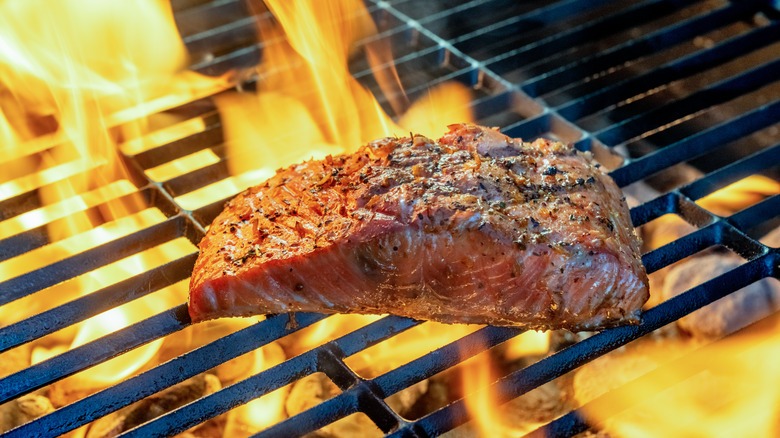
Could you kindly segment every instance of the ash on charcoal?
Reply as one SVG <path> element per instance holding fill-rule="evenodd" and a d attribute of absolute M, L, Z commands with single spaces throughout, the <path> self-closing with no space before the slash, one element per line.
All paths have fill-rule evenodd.
<path fill-rule="evenodd" d="M 778 227 L 768 233 L 759 240 L 764 244 L 771 247 L 780 247 L 780 227 Z"/>
<path fill-rule="evenodd" d="M 572 382 L 575 400 L 578 405 L 582 405 L 651 371 L 659 366 L 658 362 L 652 358 L 638 351 L 621 349 L 594 360 L 580 368 L 575 374 Z"/>
<path fill-rule="evenodd" d="M 764 279 L 735 292 L 678 320 L 677 325 L 698 340 L 709 341 L 719 339 L 780 309 L 780 287 L 777 281 Z M 743 259 L 732 253 L 717 253 L 691 259 L 673 268 L 668 272 L 663 289 L 663 300 L 674 297 L 697 285 L 727 272 L 744 263 Z"/>
<path fill-rule="evenodd" d="M 307 435 L 306 438 L 378 438 L 384 436 L 380 429 L 375 425 L 369 417 L 361 412 L 357 412 L 326 426 L 319 430 Z"/>
<path fill-rule="evenodd" d="M 162 363 L 186 353 L 196 346 L 204 345 L 229 335 L 249 325 L 253 320 L 244 318 L 224 318 L 188 327 L 181 331 L 167 336 L 158 354 L 157 362 Z M 223 363 L 208 372 L 218 377 L 222 385 L 228 385 L 236 382 L 252 374 L 252 368 L 255 362 L 255 353 L 248 353 Z"/>

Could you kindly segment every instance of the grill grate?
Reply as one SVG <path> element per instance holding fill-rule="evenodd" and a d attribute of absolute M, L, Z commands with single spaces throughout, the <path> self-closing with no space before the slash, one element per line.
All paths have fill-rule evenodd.
<path fill-rule="evenodd" d="M 777 178 L 780 168 L 780 140 L 776 126 L 780 118 L 780 45 L 778 13 L 763 2 L 668 0 L 583 2 L 571 0 L 522 2 L 491 0 L 424 2 L 375 0 L 368 9 L 385 30 L 377 37 L 391 41 L 401 81 L 412 100 L 436 84 L 455 79 L 475 89 L 473 105 L 478 123 L 500 126 L 509 136 L 527 138 L 542 136 L 574 143 L 582 150 L 619 151 L 624 161 L 611 175 L 622 188 L 647 179 L 680 163 L 696 164 L 699 157 L 726 152 L 737 159 L 714 166 L 702 177 L 672 189 L 630 211 L 636 227 L 671 213 L 696 226 L 697 231 L 642 256 L 649 273 L 714 246 L 721 245 L 740 255 L 747 263 L 644 312 L 641 325 L 605 330 L 525 368 L 502 376 L 493 386 L 501 401 L 508 401 L 764 277 L 778 277 L 780 252 L 759 242 L 755 235 L 779 224 L 780 195 L 772 196 L 729 217 L 720 217 L 698 206 L 695 201 L 750 174 L 763 173 Z M 396 437 L 434 437 L 470 420 L 463 399 L 412 422 L 392 410 L 383 399 L 521 333 L 519 329 L 487 327 L 377 377 L 365 380 L 342 360 L 420 323 L 391 315 L 125 432 L 122 436 L 171 436 L 313 373 L 324 372 L 342 391 L 339 395 L 255 435 L 259 437 L 303 435 L 355 412 L 364 412 L 383 432 Z M 180 237 L 196 244 L 229 196 L 203 205 L 184 205 L 183 198 L 229 177 L 221 121 L 209 96 L 168 111 L 203 124 L 179 139 L 124 156 L 146 204 L 164 214 L 160 222 L 0 283 L 0 307 L 121 259 Z M 276 315 L 205 345 L 8 432 L 3 437 L 57 436 L 324 319 L 326 315 L 296 314 L 293 328 L 287 315 Z M 174 1 L 185 42 L 196 57 L 193 69 L 211 75 L 257 62 L 262 46 L 251 38 L 256 18 L 249 18 L 243 1 Z M 0 354 L 187 278 L 197 256 L 193 250 L 150 270 L 0 329 Z M 184 304 L 0 379 L 1 404 L 191 325 Z M 0 230 L 0 263 L 52 243 L 43 225 L 11 235 Z M 216 162 L 162 181 L 148 177 L 150 170 L 207 149 L 217 157 Z M 36 187 L 0 200 L 0 222 L 40 208 Z M 576 410 L 537 430 L 536 436 L 571 436 L 589 427 Z M 376 95 L 381 94 L 364 60 L 353 61 L 352 74 Z M 195 32 L 204 17 L 213 17 L 208 32 Z M 379 98 L 384 110 L 392 114 L 387 98 Z M 215 53 L 206 49 L 216 44 L 224 48 Z"/>

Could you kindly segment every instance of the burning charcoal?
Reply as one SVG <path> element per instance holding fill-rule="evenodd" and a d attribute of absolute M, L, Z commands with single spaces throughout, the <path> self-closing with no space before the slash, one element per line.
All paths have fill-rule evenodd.
<path fill-rule="evenodd" d="M 316 373 L 305 377 L 294 384 L 286 402 L 286 409 L 289 416 L 295 415 L 337 395 L 340 391 L 336 385 L 323 373 Z M 314 437 L 362 437 L 371 435 L 378 427 L 365 415 L 352 415 L 322 428 L 310 435 Z M 387 404 L 394 410 L 404 416 L 409 410 L 426 392 L 428 388 L 428 381 L 424 380 L 386 399 Z"/>
<path fill-rule="evenodd" d="M 780 289 L 777 284 L 766 279 L 750 285 L 680 319 L 677 323 L 680 328 L 701 340 L 711 340 L 718 339 L 770 314 L 780 307 Z M 663 298 L 668 299 L 681 293 L 696 285 L 729 271 L 742 264 L 743 260 L 738 256 L 731 254 L 712 254 L 692 259 L 670 270 L 663 289 Z"/>
<path fill-rule="evenodd" d="M 250 375 L 255 361 L 254 355 L 249 355 L 245 354 L 229 361 L 223 363 L 216 367 L 213 371 L 222 383 L 229 384 L 235 382 Z"/>
<path fill-rule="evenodd" d="M 429 383 L 428 380 L 423 380 L 393 395 L 386 399 L 387 404 L 395 411 L 402 415 L 406 415 L 411 408 L 427 391 L 429 387 Z"/>
<path fill-rule="evenodd" d="M 511 424 L 526 424 L 530 425 L 549 422 L 568 411 L 568 409 L 563 400 L 563 395 L 559 386 L 553 382 L 549 382 L 511 401 L 501 408 Z"/>
<path fill-rule="evenodd" d="M 359 412 L 341 419 L 324 427 L 308 436 L 310 438 L 378 438 L 383 436 L 380 430 L 371 420 L 368 416 Z"/>
<path fill-rule="evenodd" d="M 158 354 L 157 362 L 162 363 L 186 353 L 195 347 L 207 344 L 230 334 L 249 325 L 253 320 L 244 318 L 236 319 L 225 318 L 197 325 L 167 336 Z M 255 358 L 254 354 L 245 354 L 226 362 L 222 363 L 208 372 L 217 376 L 223 385 L 231 384 L 251 374 Z"/>
<path fill-rule="evenodd" d="M 407 418 L 414 419 L 418 419 L 451 403 L 456 398 L 452 396 L 453 385 L 457 385 L 457 381 L 448 375 L 457 373 L 449 373 L 445 371 L 428 379 L 428 389 L 424 395 L 411 407 L 406 415 Z"/>
<path fill-rule="evenodd" d="M 100 388 L 92 387 L 82 386 L 77 378 L 73 376 L 52 383 L 49 387 L 47 395 L 56 409 L 74 402 L 91 394 L 97 391 Z"/>
<path fill-rule="evenodd" d="M 663 246 L 695 231 L 698 229 L 677 215 L 665 215 L 649 223 L 642 227 L 643 240 L 644 240 L 643 250 L 647 251 L 659 248 Z"/>
<path fill-rule="evenodd" d="M 0 434 L 54 411 L 54 409 L 48 398 L 40 395 L 28 394 L 10 402 L 0 405 Z"/>
<path fill-rule="evenodd" d="M 88 438 L 107 438 L 116 436 L 130 429 L 220 389 L 221 385 L 219 381 L 215 376 L 208 374 L 201 374 L 171 387 L 147 398 L 98 420 L 91 426 L 86 436 Z"/>
<path fill-rule="evenodd" d="M 626 197 L 627 204 L 631 208 L 635 207 L 658 197 L 660 193 L 642 181 L 637 182 L 623 188 L 623 192 Z"/>

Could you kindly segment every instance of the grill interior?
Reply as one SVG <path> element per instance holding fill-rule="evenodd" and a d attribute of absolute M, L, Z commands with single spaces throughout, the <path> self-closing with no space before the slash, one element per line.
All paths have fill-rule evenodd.
<path fill-rule="evenodd" d="M 667 214 L 678 215 L 697 230 L 642 256 L 649 273 L 712 247 L 722 246 L 744 258 L 745 264 L 644 312 L 641 325 L 604 330 L 526 367 L 502 376 L 493 386 L 501 402 L 514 398 L 762 278 L 778 277 L 779 250 L 759 242 L 761 235 L 780 225 L 780 196 L 771 196 L 730 216 L 719 216 L 694 202 L 749 175 L 762 174 L 778 180 L 780 168 L 780 24 L 778 12 L 766 2 L 712 0 L 578 1 L 441 0 L 436 2 L 376 1 L 367 4 L 381 31 L 375 38 L 390 40 L 401 83 L 412 101 L 436 84 L 454 79 L 474 90 L 472 105 L 478 124 L 500 127 L 505 134 L 530 140 L 540 136 L 571 143 L 617 164 L 610 175 L 628 192 L 645 182 L 659 192 L 630 210 L 637 228 Z M 0 282 L 0 312 L 28 296 L 78 284 L 73 280 L 123 258 L 170 244 L 163 263 L 131 277 L 0 328 L 0 352 L 5 353 L 123 304 L 188 279 L 204 229 L 238 189 L 227 184 L 230 157 L 223 143 L 222 123 L 210 95 L 161 112 L 177 116 L 177 124 L 160 129 L 180 133 L 153 145 L 119 151 L 132 172 L 123 196 L 140 195 L 145 205 L 127 216 L 150 216 L 129 233 L 85 244 L 78 252 Z M 342 390 L 337 396 L 261 432 L 255 436 L 295 436 L 311 432 L 357 411 L 366 414 L 386 435 L 404 437 L 437 436 L 471 419 L 463 401 L 458 401 L 411 422 L 387 405 L 385 398 L 522 333 L 519 329 L 486 327 L 371 380 L 356 374 L 343 359 L 419 324 L 409 319 L 388 316 L 121 434 L 141 437 L 174 435 L 317 371 L 325 374 Z M 217 339 L 7 432 L 4 437 L 57 436 L 324 319 L 327 315 L 297 314 L 293 325 L 288 315 L 276 315 Z M 198 72 L 215 75 L 256 64 L 264 44 L 253 40 L 255 22 L 271 19 L 267 12 L 251 17 L 243 1 L 174 1 L 177 20 Z M 184 303 L 0 379 L 0 403 L 7 402 L 191 325 Z M 114 201 L 96 191 L 88 205 L 51 207 L 40 201 L 39 191 L 80 167 L 64 161 L 46 178 L 15 177 L 0 185 L 0 267 L 50 245 L 75 245 L 50 236 L 43 220 L 22 228 L 19 220 L 49 210 L 48 221 L 65 220 L 77 211 L 98 210 Z M 589 428 L 576 409 L 536 431 L 536 436 L 571 436 Z M 386 113 L 395 114 L 370 71 L 364 56 L 357 54 L 349 65 L 354 77 L 375 94 Z M 159 169 L 205 151 L 215 159 L 161 179 L 154 178 Z M 697 169 L 697 178 L 679 183 L 670 179 L 668 171 L 682 167 Z M 251 89 L 258 79 L 241 75 L 238 88 Z M 204 203 L 198 195 L 210 190 L 222 196 Z"/>

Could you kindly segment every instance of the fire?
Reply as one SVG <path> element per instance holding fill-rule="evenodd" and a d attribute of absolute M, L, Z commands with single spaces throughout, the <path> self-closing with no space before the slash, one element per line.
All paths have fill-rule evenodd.
<path fill-rule="evenodd" d="M 486 437 L 502 437 L 519 436 L 533 430 L 539 424 L 514 424 L 506 419 L 496 401 L 496 394 L 488 387 L 498 379 L 495 367 L 495 361 L 490 350 L 482 353 L 464 362 L 461 368 L 462 381 L 465 404 L 471 415 L 474 426 L 477 431 L 477 436 Z M 504 361 L 510 361 L 526 356 L 547 354 L 549 347 L 549 332 L 538 332 L 529 330 L 507 341 L 505 345 L 504 356 Z"/>
<path fill-rule="evenodd" d="M 129 2 L 9 0 L 0 3 L 0 145 L 0 201 L 29 192 L 38 193 L 41 206 L 1 222 L 0 239 L 44 226 L 48 235 L 48 244 L 0 263 L 0 280 L 10 279 L 165 220 L 163 213 L 147 206 L 127 177 L 117 154 L 119 143 L 145 143 L 142 137 L 150 131 L 148 115 L 192 99 L 225 84 L 184 72 L 187 54 L 175 26 L 168 2 L 157 0 Z M 63 303 L 141 273 L 196 250 L 186 238 L 179 238 L 110 264 L 7 305 L 0 311 L 0 322 L 6 324 Z M 180 303 L 186 295 L 181 282 L 45 338 L 33 350 L 34 363 L 112 332 Z M 160 339 L 72 377 L 88 388 L 109 385 L 139 370 L 153 358 L 162 343 Z"/>
<path fill-rule="evenodd" d="M 540 331 L 528 330 L 506 342 L 504 356 L 507 361 L 515 360 L 526 356 L 544 354 L 549 351 L 550 343 L 550 331 Z"/>
<path fill-rule="evenodd" d="M 203 78 L 184 70 L 187 56 L 173 21 L 169 3 L 163 0 L 142 0 L 137 2 L 6 0 L 0 9 L 0 201 L 33 191 L 40 197 L 40 207 L 0 222 L 0 240 L 41 226 L 47 230 L 48 244 L 0 263 L 0 281 L 13 278 L 166 220 L 164 213 L 147 205 L 126 173 L 117 151 L 132 155 L 205 129 L 203 120 L 165 120 L 166 129 L 156 129 L 157 112 L 229 87 L 228 78 Z M 387 116 L 376 98 L 350 75 L 347 65 L 359 42 L 378 33 L 363 1 L 309 2 L 267 1 L 279 25 L 258 29 L 265 46 L 256 93 L 223 93 L 215 98 L 224 127 L 231 177 L 175 199 L 185 209 L 195 209 L 261 181 L 279 167 L 310 158 L 348 152 L 373 139 L 412 132 L 436 138 L 451 123 L 472 121 L 469 89 L 453 82 L 431 89 L 410 107 L 393 66 L 391 48 L 385 43 L 370 44 L 365 49 L 377 79 L 399 120 Z M 0 315 L 2 324 L 18 320 L 98 290 L 197 251 L 190 241 L 181 237 L 104 266 L 4 306 Z M 100 314 L 45 338 L 32 349 L 35 364 L 132 324 L 185 300 L 186 280 Z M 453 326 L 425 323 L 348 359 L 349 365 L 373 375 L 413 359 L 476 330 L 478 326 Z M 127 378 L 153 364 L 164 340 L 157 340 L 64 380 L 93 390 Z M 233 411 L 236 421 L 255 431 L 284 418 L 285 387 Z M 298 337 L 307 349 L 376 320 L 379 316 L 334 316 Z M 146 171 L 151 180 L 162 181 L 220 161 L 210 148 Z M 253 374 L 284 361 L 281 347 L 274 343 L 254 352 Z"/>
<path fill-rule="evenodd" d="M 71 348 L 77 347 L 104 335 L 126 327 L 148 315 L 165 310 L 165 306 L 161 303 L 149 300 L 139 301 L 130 303 L 126 308 L 115 308 L 96 316 L 82 326 L 71 344 Z M 89 386 L 99 386 L 111 384 L 130 375 L 152 359 L 162 343 L 162 339 L 158 339 L 142 347 L 137 348 L 109 361 L 92 368 L 80 374 L 78 378 L 92 381 L 97 384 Z"/>
<path fill-rule="evenodd" d="M 665 366 L 645 377 L 632 382 L 631 390 L 616 390 L 600 402 L 585 406 L 585 415 L 595 423 L 602 424 L 615 436 L 648 437 L 688 437 L 692 436 L 723 437 L 737 436 L 774 437 L 778 432 L 778 407 L 780 403 L 780 375 L 777 370 L 780 348 L 780 327 L 774 317 L 773 326 L 768 328 L 766 322 L 746 333 L 736 335 L 692 353 L 672 366 Z M 672 343 L 661 343 L 642 353 L 652 362 L 662 364 L 690 347 Z"/>
<path fill-rule="evenodd" d="M 347 62 L 356 42 L 376 33 L 376 28 L 362 1 L 321 2 L 309 0 L 300 2 L 266 1 L 280 24 L 276 27 L 264 26 L 260 28 L 260 39 L 269 43 L 264 47 L 263 62 L 258 68 L 259 78 L 256 93 L 223 93 L 215 99 L 222 117 L 229 157 L 228 164 L 231 177 L 177 198 L 184 208 L 193 209 L 221 199 L 230 193 L 236 193 L 269 177 L 277 169 L 299 161 L 352 151 L 368 141 L 392 135 L 407 135 L 411 131 L 434 138 L 444 132 L 447 124 L 472 121 L 469 90 L 459 83 L 446 83 L 430 91 L 415 103 L 397 123 L 385 114 L 376 98 L 352 77 L 347 67 Z M 376 77 L 394 108 L 402 108 L 405 99 L 392 64 L 386 65 L 391 58 L 390 47 L 385 44 L 374 44 L 366 48 Z"/>
<path fill-rule="evenodd" d="M 286 418 L 285 407 L 285 401 L 290 390 L 289 385 L 278 389 L 233 410 L 230 415 L 224 436 L 245 436 L 255 431 L 264 429 Z M 271 343 L 251 353 L 255 359 L 250 374 L 256 374 L 279 364 L 286 359 L 284 352 L 278 343 Z"/>
<path fill-rule="evenodd" d="M 766 197 L 780 193 L 780 183 L 762 175 L 756 175 L 749 176 L 696 201 L 698 205 L 720 215 L 729 215 L 741 210 L 762 200 Z"/>
<path fill-rule="evenodd" d="M 482 325 L 464 324 L 445 324 L 433 322 L 425 322 L 372 347 L 366 349 L 346 359 L 346 364 L 367 378 L 372 378 L 420 357 L 451 342 L 455 341 L 479 329 Z"/>
<path fill-rule="evenodd" d="M 462 378 L 466 404 L 467 408 L 474 418 L 474 423 L 478 431 L 477 436 L 488 437 L 508 437 L 512 435 L 520 435 L 521 430 L 517 430 L 503 421 L 493 401 L 495 398 L 493 392 L 485 389 L 497 379 L 492 367 L 492 361 L 488 355 L 482 354 L 464 363 L 462 371 Z"/>
<path fill-rule="evenodd" d="M 149 131 L 148 115 L 192 99 L 215 87 L 221 81 L 205 80 L 183 70 L 187 56 L 173 21 L 169 3 L 159 0 L 114 3 L 94 0 L 50 2 L 34 1 L 6 1 L 0 4 L 0 91 L 0 134 L 4 140 L 0 162 L 0 198 L 5 199 L 36 189 L 43 205 L 70 204 L 71 211 L 61 210 L 59 223 L 46 225 L 52 240 L 58 240 L 126 215 L 143 204 L 139 196 L 126 194 L 125 173 L 117 154 L 117 144 L 124 139 L 139 137 Z M 127 197 L 120 202 L 105 202 L 97 210 L 79 212 L 72 209 L 84 208 L 121 196 Z M 39 219 L 49 216 L 44 212 L 30 212 Z M 27 229 L 34 227 L 33 222 L 23 224 Z"/>
<path fill-rule="evenodd" d="M 294 353 L 300 353 L 314 348 L 338 337 L 358 329 L 375 321 L 382 317 L 379 315 L 335 314 L 300 331 L 294 338 L 293 344 L 290 347 Z"/>

